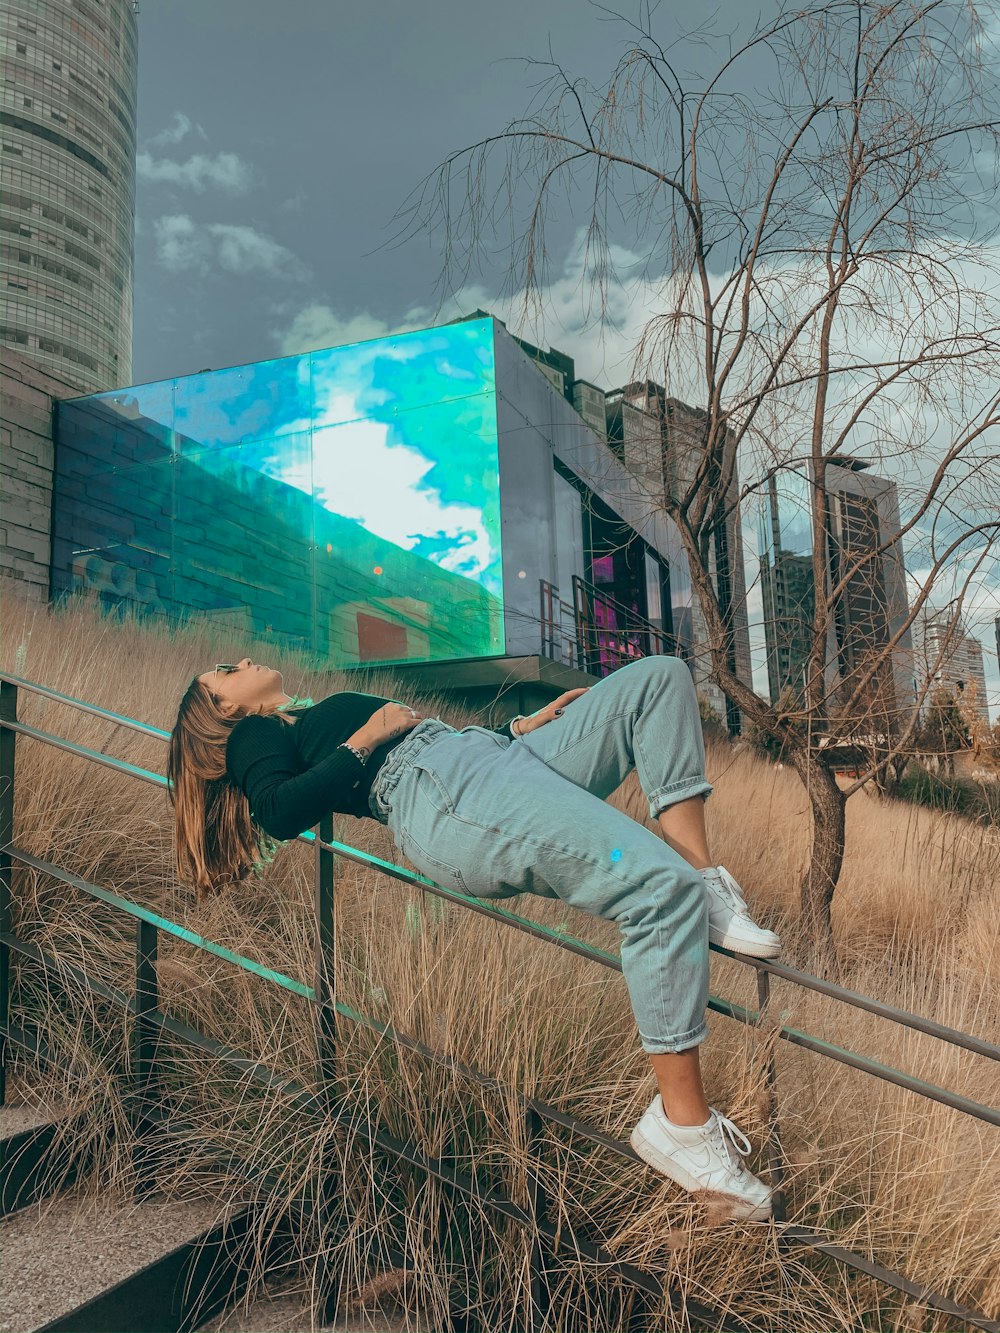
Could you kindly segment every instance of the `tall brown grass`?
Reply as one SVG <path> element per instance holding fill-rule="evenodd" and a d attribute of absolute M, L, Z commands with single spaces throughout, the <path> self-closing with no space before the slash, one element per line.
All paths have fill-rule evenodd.
<path fill-rule="evenodd" d="M 443 1327 L 449 1287 L 481 1292 L 481 1328 L 519 1331 L 529 1324 L 525 1231 L 324 1123 L 187 1046 L 161 1043 L 161 1092 L 174 1126 L 158 1189 L 176 1197 L 213 1191 L 221 1213 L 251 1198 L 257 1203 L 255 1280 L 262 1275 L 267 1240 L 335 1170 L 330 1226 L 299 1225 L 289 1271 L 316 1293 L 321 1262 L 329 1265 L 348 1300 L 392 1265 L 391 1246 L 407 1257 L 406 1297 Z M 337 998 L 623 1139 L 653 1091 L 619 975 L 354 866 L 337 868 Z M 704 1054 L 709 1096 L 761 1143 L 766 1126 L 765 1059 L 773 1049 L 779 1071 L 779 1126 L 789 1168 L 790 1218 L 956 1299 L 1000 1316 L 1000 1135 L 994 1128 L 779 1041 L 767 1024 L 754 1031 L 716 1015 Z M 848 805 L 848 850 L 833 919 L 846 985 L 995 1041 L 1000 1024 L 1000 838 L 996 830 L 859 794 Z M 950 1327 L 950 1321 L 806 1251 L 780 1248 L 771 1230 L 721 1226 L 663 1179 L 549 1126 L 542 1174 L 551 1216 L 604 1239 L 616 1256 L 663 1276 L 685 1294 L 769 1330 Z M 293 844 L 242 890 L 200 905 L 172 877 L 165 793 L 27 740 L 18 741 L 16 842 L 221 944 L 309 984 L 314 966 L 312 860 L 307 847 Z M 200 668 L 247 652 L 282 668 L 288 688 L 316 698 L 343 686 L 401 695 L 387 674 L 366 680 L 311 669 L 308 660 L 204 624 L 170 632 L 105 618 L 83 603 L 55 613 L 3 594 L 1 663 L 6 670 L 165 728 L 185 681 Z M 338 1035 L 338 1089 L 392 1132 L 524 1202 L 529 1197 L 524 1121 L 518 1104 L 346 1022 Z M 128 1090 L 130 1027 L 117 1009 L 23 958 L 15 965 L 14 1018 L 38 1024 L 68 1071 L 17 1064 L 74 1113 L 66 1132 L 75 1153 L 89 1158 L 94 1191 L 126 1191 L 131 1178 Z M 796 776 L 724 745 L 710 752 L 710 830 L 718 856 L 743 883 L 759 916 L 783 932 L 787 957 L 809 971 L 812 944 L 796 926 L 795 890 L 807 851 L 808 806 Z M 178 940 L 160 937 L 161 1004 L 172 1014 L 310 1087 L 317 1087 L 314 1026 L 309 1004 Z M 774 1008 L 786 1022 L 988 1103 L 1000 1101 L 997 1065 L 779 982 Z M 44 876 L 20 869 L 15 876 L 15 931 L 67 964 L 128 993 L 134 969 L 134 926 L 119 913 Z M 625 1328 L 633 1297 L 564 1255 L 552 1264 L 552 1328 Z M 21 719 L 162 773 L 164 744 L 24 694 Z M 615 930 L 549 902 L 520 900 L 515 909 L 612 949 Z M 752 969 L 715 958 L 712 992 L 755 1007 Z M 337 837 L 397 860 L 381 826 L 338 818 Z M 205 1144 L 269 1174 L 255 1187 L 207 1157 Z M 643 1328 L 692 1329 L 691 1317 L 668 1306 L 644 1315 Z M 613 799 L 636 818 L 643 818 L 642 796 L 631 780 Z M 478 719 L 438 699 L 420 702 L 458 725 Z"/>

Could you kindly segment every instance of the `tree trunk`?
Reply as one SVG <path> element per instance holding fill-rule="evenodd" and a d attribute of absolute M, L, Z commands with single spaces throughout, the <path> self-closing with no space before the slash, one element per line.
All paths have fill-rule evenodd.
<path fill-rule="evenodd" d="M 832 932 L 831 909 L 834 892 L 841 872 L 845 843 L 845 818 L 846 800 L 833 775 L 824 764 L 817 762 L 806 753 L 791 754 L 790 759 L 806 788 L 810 801 L 812 817 L 812 838 L 809 864 L 800 886 L 801 918 L 816 946 L 819 957 L 818 962 L 834 973 L 837 965 Z"/>

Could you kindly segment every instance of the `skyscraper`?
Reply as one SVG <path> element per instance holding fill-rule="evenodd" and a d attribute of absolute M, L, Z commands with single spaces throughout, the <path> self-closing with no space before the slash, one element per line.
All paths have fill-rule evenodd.
<path fill-rule="evenodd" d="M 810 486 L 805 472 L 797 467 L 773 471 L 764 490 L 759 527 L 759 547 L 761 554 L 761 577 L 769 692 L 772 703 L 785 692 L 804 692 L 806 665 L 811 642 L 815 609 L 815 586 L 812 555 L 813 547 Z"/>
<path fill-rule="evenodd" d="M 967 705 L 971 705 L 984 722 L 989 722 L 989 714 L 982 643 L 970 635 L 961 616 L 949 610 L 928 610 L 918 623 L 917 677 L 920 685 L 930 679 L 933 686 L 943 689 Z"/>
<path fill-rule="evenodd" d="M 827 546 L 823 559 L 827 589 L 831 596 L 831 618 L 825 654 L 826 689 L 852 695 L 860 681 L 867 679 L 864 696 L 856 702 L 857 711 L 874 711 L 891 727 L 912 702 L 913 663 L 910 631 L 899 633 L 908 613 L 902 558 L 896 538 L 900 526 L 896 484 L 869 471 L 867 462 L 846 457 L 828 461 L 822 495 L 826 510 Z M 816 599 L 813 559 L 813 490 L 808 469 L 800 465 L 775 470 L 767 479 L 760 519 L 761 567 L 769 688 L 773 702 L 786 690 L 802 693 L 813 629 Z M 885 651 L 898 632 L 900 638 L 892 651 Z"/>
<path fill-rule="evenodd" d="M 690 488 L 703 457 L 707 413 L 668 395 L 662 385 L 647 380 L 629 384 L 607 395 L 609 446 L 654 495 L 678 497 Z M 734 437 L 728 434 L 725 465 L 730 475 L 725 497 L 726 515 L 715 528 L 708 550 L 708 571 L 714 586 L 722 617 L 729 630 L 728 667 L 740 680 L 753 684 L 746 597 L 746 588 Z M 678 537 L 678 549 L 670 564 L 684 565 L 687 579 L 676 587 L 685 604 L 674 612 L 675 633 L 687 654 L 698 689 L 726 722 L 731 733 L 738 734 L 743 726 L 739 709 L 727 698 L 713 677 L 708 630 L 697 598 L 692 596 L 687 561 Z"/>
<path fill-rule="evenodd" d="M 137 19 L 133 0 L 11 0 L 0 8 L 0 73 L 4 82 L 0 118 L 2 214 L 0 249 L 2 280 L 0 340 L 51 373 L 90 392 L 126 384 L 131 380 L 137 55 Z"/>

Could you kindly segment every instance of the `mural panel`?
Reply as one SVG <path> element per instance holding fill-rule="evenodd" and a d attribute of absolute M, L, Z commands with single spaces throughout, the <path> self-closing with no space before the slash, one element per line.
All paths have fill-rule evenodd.
<path fill-rule="evenodd" d="M 335 665 L 439 660 L 504 652 L 496 396 L 492 320 L 484 319 L 75 399 L 59 404 L 54 505 L 53 592 L 93 589 L 107 606 L 125 606 L 166 617 L 198 616 L 317 653 Z"/>

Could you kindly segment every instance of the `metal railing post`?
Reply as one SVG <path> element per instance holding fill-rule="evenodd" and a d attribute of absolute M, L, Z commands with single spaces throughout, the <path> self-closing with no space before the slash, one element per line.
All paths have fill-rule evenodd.
<path fill-rule="evenodd" d="M 538 1223 L 546 1221 L 547 1201 L 539 1167 L 537 1149 L 543 1133 L 542 1117 L 530 1106 L 525 1109 L 528 1198 L 529 1211 L 532 1221 L 532 1233 L 530 1237 L 530 1333 L 541 1333 L 548 1326 L 549 1298 L 547 1264 Z"/>
<path fill-rule="evenodd" d="M 773 1192 L 772 1210 L 775 1221 L 782 1224 L 786 1219 L 785 1199 L 782 1187 L 784 1174 L 777 1120 L 777 1075 L 775 1043 L 771 1042 L 766 1059 L 765 1068 L 765 1082 L 767 1093 L 767 1114 L 768 1120 L 767 1151 L 769 1170 Z M 757 969 L 758 1011 L 763 1022 L 770 1000 L 770 975 L 765 971 Z"/>
<path fill-rule="evenodd" d="M 13 839 L 15 756 L 16 733 L 0 724 L 0 934 L 6 937 L 12 930 L 12 888 L 11 884 L 12 860 L 7 848 Z M 7 1048 L 7 1029 L 10 1011 L 10 950 L 5 938 L 0 943 L 0 1106 L 5 1105 Z M 0 723 L 17 720 L 17 686 L 3 680 L 0 684 Z"/>
<path fill-rule="evenodd" d="M 320 821 L 315 849 L 314 876 L 316 919 L 315 980 L 314 986 L 317 1051 L 317 1076 L 320 1103 L 332 1124 L 336 1110 L 335 926 L 334 918 L 335 856 L 328 846 L 334 839 L 333 818 L 331 814 Z M 332 1322 L 336 1315 L 339 1295 L 336 1283 L 331 1281 L 323 1255 L 331 1220 L 331 1202 L 335 1191 L 332 1166 L 327 1153 L 321 1165 L 317 1205 L 321 1252 L 321 1295 L 324 1323 Z"/>
<path fill-rule="evenodd" d="M 315 845 L 315 898 L 317 922 L 315 965 L 315 998 L 317 1017 L 317 1054 L 321 1087 L 331 1091 L 335 1080 L 336 1034 L 335 1005 L 335 955 L 334 888 L 335 855 L 328 845 L 333 842 L 333 816 L 328 816 L 320 822 L 318 838 Z"/>
<path fill-rule="evenodd" d="M 541 652 L 543 656 L 552 656 L 551 643 L 554 636 L 550 629 L 550 624 L 552 609 L 551 585 L 545 580 L 540 580 L 540 613 L 541 635 Z"/>
<path fill-rule="evenodd" d="M 137 949 L 136 954 L 135 1013 L 132 1105 L 134 1196 L 137 1200 L 155 1187 L 155 1175 L 150 1166 L 150 1128 L 153 1123 L 150 1113 L 155 1077 L 155 1058 L 159 1028 L 152 1017 L 158 1010 L 157 960 L 158 932 L 154 924 L 140 919 L 136 924 Z"/>

